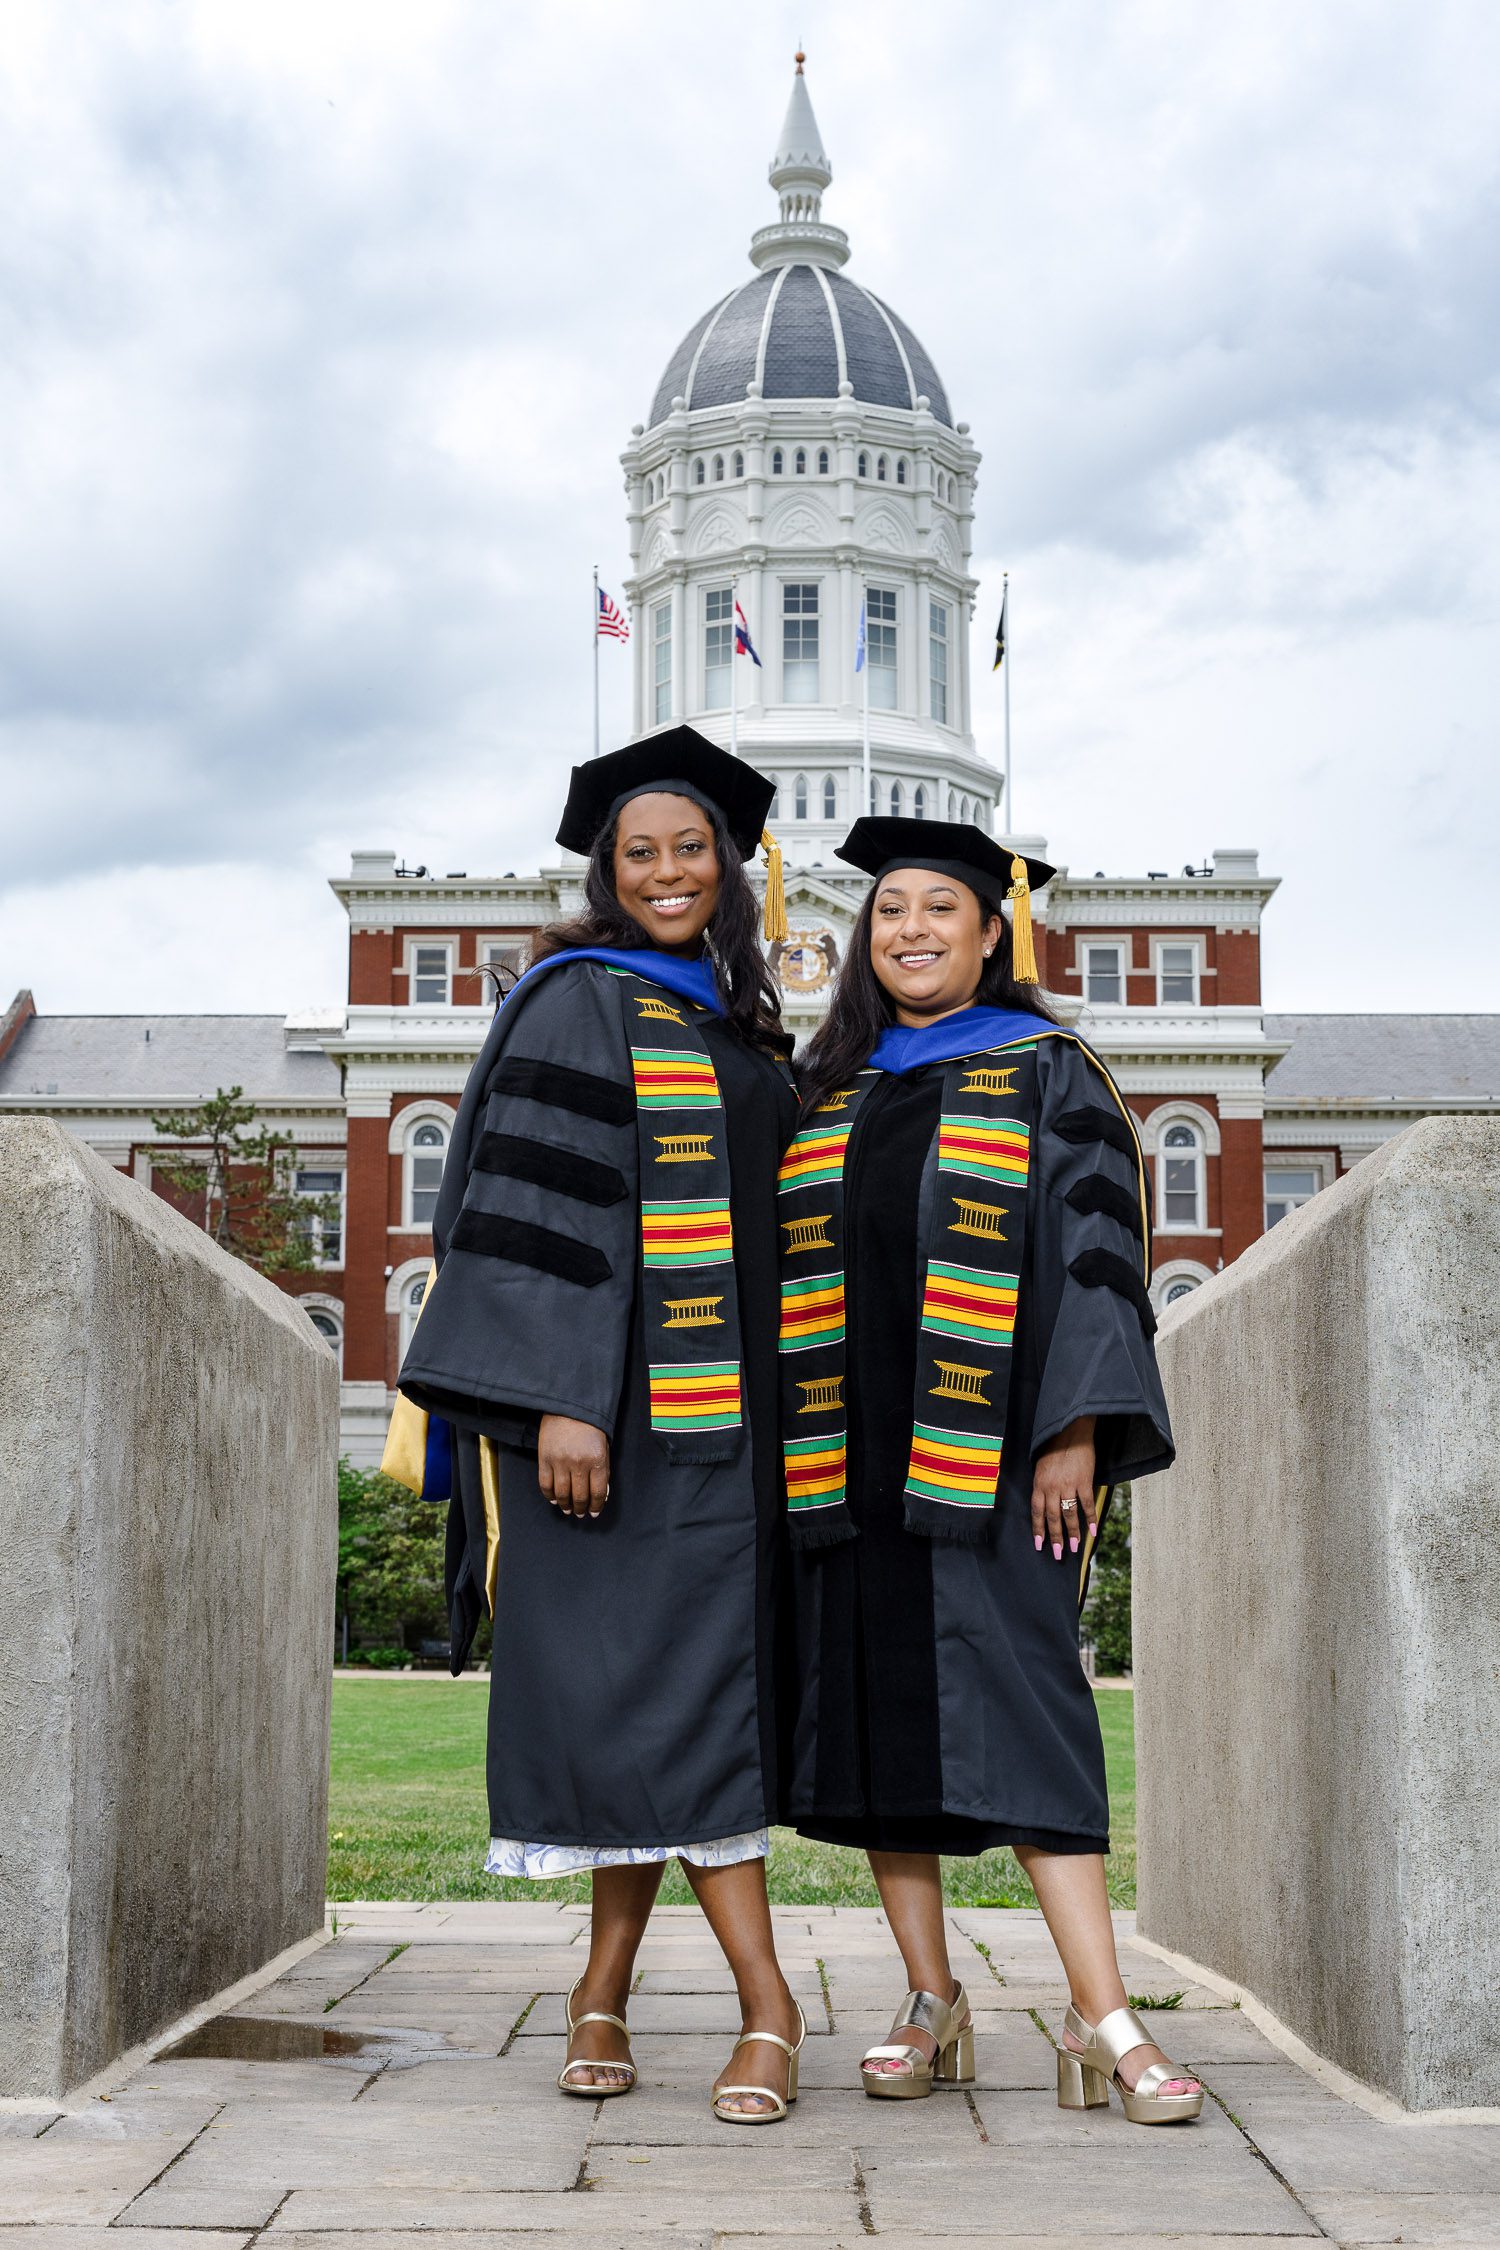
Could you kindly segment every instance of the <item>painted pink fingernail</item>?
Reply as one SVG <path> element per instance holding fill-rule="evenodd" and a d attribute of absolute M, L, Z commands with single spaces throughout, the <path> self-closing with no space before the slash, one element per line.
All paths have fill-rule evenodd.
<path fill-rule="evenodd" d="M 1034 1541 L 1035 1551 L 1041 1552 L 1043 1545 L 1043 1539 L 1042 1535 L 1035 1535 Z"/>
<path fill-rule="evenodd" d="M 1070 1552 L 1077 1553 L 1079 1549 L 1079 1539 L 1075 1536 L 1071 1536 L 1069 1542 Z"/>
<path fill-rule="evenodd" d="M 1063 1550 L 1061 1542 L 1060 1541 L 1052 1543 L 1052 1551 L 1055 1559 L 1061 1560 Z"/>
<path fill-rule="evenodd" d="M 1089 1536 L 1093 1538 L 1097 1536 L 1097 1522 L 1090 1521 L 1087 1528 Z"/>

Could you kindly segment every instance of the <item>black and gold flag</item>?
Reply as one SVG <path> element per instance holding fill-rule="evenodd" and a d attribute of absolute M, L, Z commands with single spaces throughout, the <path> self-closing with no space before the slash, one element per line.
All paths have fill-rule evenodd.
<path fill-rule="evenodd" d="M 1000 670 L 1006 651 L 1008 596 L 1008 579 L 1002 597 L 1002 606 L 996 631 L 993 670 Z"/>

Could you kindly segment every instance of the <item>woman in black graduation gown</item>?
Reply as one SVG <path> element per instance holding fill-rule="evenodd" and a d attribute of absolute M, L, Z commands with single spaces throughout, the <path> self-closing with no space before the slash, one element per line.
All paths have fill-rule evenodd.
<path fill-rule="evenodd" d="M 803 1836 L 866 1849 L 912 1988 L 889 2036 L 861 2065 L 867 2094 L 906 2099 L 973 2072 L 973 2028 L 946 1954 L 939 1856 L 1012 1845 L 1028 1872 L 1066 1967 L 1072 1999 L 1059 2058 L 1059 2101 L 1094 2106 L 1112 2080 L 1136 2122 L 1195 2117 L 1202 2088 L 1172 2068 L 1124 2002 L 1104 1877 L 1108 1816 L 1100 1729 L 1078 1654 L 1077 1619 L 1090 1555 L 1112 1484 L 1168 1466 L 1173 1448 L 1151 1342 L 1144 1171 L 1131 1117 L 1098 1058 L 1046 1014 L 1035 980 L 1029 892 L 1053 871 L 1005 852 L 974 825 L 867 818 L 856 824 L 839 855 L 876 878 L 803 1073 L 803 1122 L 783 1164 L 783 1422 L 804 1686 L 791 1779 L 791 1818 Z M 998 902 L 1015 900 L 1014 938 Z"/>
<path fill-rule="evenodd" d="M 492 1873 L 539 1876 L 593 1870 L 592 1951 L 571 2003 L 563 2091 L 598 2098 L 634 2083 L 624 2020 L 636 1953 L 667 1859 L 679 1858 L 735 1973 L 747 2034 L 715 2086 L 715 2111 L 729 2122 L 773 2122 L 796 2094 L 796 2051 L 804 2026 L 775 1958 L 764 1878 L 768 1823 L 779 1816 L 792 1663 L 776 1406 L 776 1171 L 797 1107 L 744 860 L 762 839 L 772 855 L 767 912 L 779 903 L 779 856 L 761 830 L 773 786 L 743 762 L 683 727 L 576 768 L 558 842 L 589 855 L 584 914 L 538 939 L 533 965 L 502 1004 L 461 1103 L 434 1223 L 437 1270 L 400 1377 L 406 1424 L 391 1446 L 431 1494 L 452 1464 L 448 1570 L 456 1671 L 486 1604 L 494 1620 L 488 1759 Z"/>

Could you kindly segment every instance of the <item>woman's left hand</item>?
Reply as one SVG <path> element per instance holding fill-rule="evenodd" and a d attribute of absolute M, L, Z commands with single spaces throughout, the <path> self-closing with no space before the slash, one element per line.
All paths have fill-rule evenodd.
<path fill-rule="evenodd" d="M 1032 1525 L 1035 1549 L 1040 1552 L 1045 1542 L 1050 1542 L 1054 1558 L 1062 1560 L 1065 1539 L 1071 1552 L 1078 1553 L 1083 1525 L 1095 1532 L 1095 1416 L 1081 1416 L 1049 1442 L 1037 1459 L 1031 1503 Z"/>

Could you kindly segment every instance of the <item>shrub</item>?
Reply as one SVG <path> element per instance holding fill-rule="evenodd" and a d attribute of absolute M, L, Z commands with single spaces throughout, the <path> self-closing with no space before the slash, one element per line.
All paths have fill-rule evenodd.
<path fill-rule="evenodd" d="M 1132 1666 L 1131 1563 L 1130 1555 L 1131 1494 L 1128 1485 L 1116 1490 L 1094 1554 L 1083 1624 L 1084 1637 L 1093 1643 L 1096 1673 L 1105 1676 L 1130 1673 Z"/>
<path fill-rule="evenodd" d="M 340 1644 L 369 1663 L 388 1666 L 411 1662 L 415 1653 L 447 1646 L 448 1622 L 444 1585 L 445 1505 L 421 1500 L 404 1486 L 376 1470 L 359 1470 L 343 1459 L 339 1468 L 339 1531 L 338 1624 Z M 488 1647 L 487 1621 L 474 1651 L 476 1658 Z"/>

